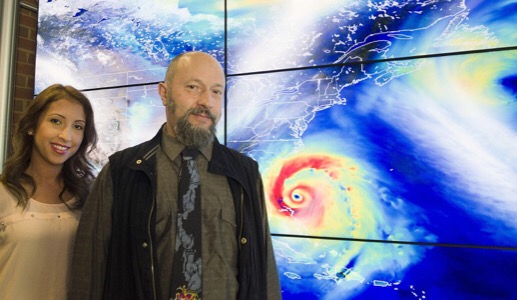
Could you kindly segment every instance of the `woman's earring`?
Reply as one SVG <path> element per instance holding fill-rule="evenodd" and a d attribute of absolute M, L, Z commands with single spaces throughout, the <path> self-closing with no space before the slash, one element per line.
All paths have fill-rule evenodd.
<path fill-rule="evenodd" d="M 27 134 L 30 136 L 34 135 L 33 134 L 33 130 L 28 130 Z"/>

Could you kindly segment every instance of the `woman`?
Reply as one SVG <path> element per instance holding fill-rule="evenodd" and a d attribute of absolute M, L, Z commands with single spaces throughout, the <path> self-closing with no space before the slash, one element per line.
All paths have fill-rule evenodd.
<path fill-rule="evenodd" d="M 73 87 L 55 84 L 42 91 L 33 101 L 19 122 L 13 137 L 13 155 L 6 161 L 0 181 L 0 299 L 65 299 L 67 291 L 74 238 L 80 216 L 80 209 L 85 201 L 94 178 L 93 169 L 87 158 L 87 154 L 95 148 L 97 140 L 92 107 L 87 97 Z"/>

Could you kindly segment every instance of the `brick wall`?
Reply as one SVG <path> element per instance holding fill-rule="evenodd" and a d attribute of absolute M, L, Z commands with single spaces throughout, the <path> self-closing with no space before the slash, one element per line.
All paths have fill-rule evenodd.
<path fill-rule="evenodd" d="M 38 18 L 38 13 L 32 9 L 38 7 L 38 0 L 21 0 L 18 31 L 17 48 L 16 74 L 15 85 L 13 111 L 13 129 L 21 115 L 33 98 L 34 93 L 35 63 L 36 45 Z"/>

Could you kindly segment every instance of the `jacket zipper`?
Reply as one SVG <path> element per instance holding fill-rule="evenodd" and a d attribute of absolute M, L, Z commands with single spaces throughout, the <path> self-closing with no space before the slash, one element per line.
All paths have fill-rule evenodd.
<path fill-rule="evenodd" d="M 151 209 L 148 218 L 148 222 L 147 227 L 148 231 L 149 247 L 151 263 L 151 271 L 152 285 L 153 299 L 155 300 L 157 299 L 156 292 L 155 274 L 154 271 L 153 244 L 151 232 L 151 222 L 153 211 L 154 213 L 155 203 L 156 198 L 154 187 L 153 188 L 153 198 Z M 149 179 L 153 182 L 150 175 L 149 175 Z"/>
<path fill-rule="evenodd" d="M 241 251 L 242 247 L 242 241 L 243 223 L 243 214 L 244 196 L 244 192 L 242 188 L 243 187 L 241 187 L 240 212 L 240 224 L 239 241 L 239 248 Z"/>

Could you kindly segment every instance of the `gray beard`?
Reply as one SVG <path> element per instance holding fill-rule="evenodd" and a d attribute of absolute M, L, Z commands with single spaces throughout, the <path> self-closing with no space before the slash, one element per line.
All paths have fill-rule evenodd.
<path fill-rule="evenodd" d="M 206 109 L 202 107 L 198 107 L 193 109 L 189 109 L 184 115 L 179 118 L 177 122 L 174 126 L 174 130 L 178 141 L 188 147 L 200 149 L 212 143 L 216 134 L 215 119 L 212 113 Z M 208 129 L 208 130 L 203 129 L 194 127 L 188 120 L 189 115 L 194 114 L 198 114 L 201 113 L 205 113 L 209 115 L 212 120 L 212 123 Z M 173 101 L 169 101 L 167 107 L 172 114 L 175 111 L 176 107 Z"/>

